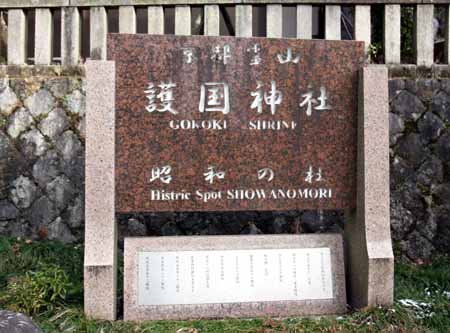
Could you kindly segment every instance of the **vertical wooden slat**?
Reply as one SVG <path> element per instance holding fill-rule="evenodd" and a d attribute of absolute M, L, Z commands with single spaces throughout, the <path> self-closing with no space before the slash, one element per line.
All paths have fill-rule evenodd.
<path fill-rule="evenodd" d="M 191 33 L 191 10 L 190 6 L 186 5 L 182 5 L 184 6 L 176 6 L 175 9 L 175 34 L 178 35 L 190 35 Z"/>
<path fill-rule="evenodd" d="M 445 30 L 444 28 L 445 37 L 444 35 L 445 41 L 445 51 L 444 49 L 445 57 L 444 62 L 448 64 L 450 64 L 450 5 L 445 6 Z"/>
<path fill-rule="evenodd" d="M 106 60 L 107 40 L 107 15 L 106 11 L 104 7 L 92 7 L 90 10 L 90 51 L 91 59 L 96 60 Z"/>
<path fill-rule="evenodd" d="M 420 5 L 416 5 L 415 14 L 415 48 L 416 64 L 422 66 L 431 66 L 434 61 L 434 31 L 433 27 L 434 11 L 434 5 Z"/>
<path fill-rule="evenodd" d="M 148 9 L 148 33 L 151 34 L 160 34 L 160 35 L 164 34 L 164 11 L 162 6 L 149 6 Z"/>
<path fill-rule="evenodd" d="M 52 14 L 50 9 L 44 8 L 37 8 L 35 14 L 35 50 L 34 54 L 35 60 L 35 64 L 48 65 L 52 62 L 52 51 L 53 33 Z"/>
<path fill-rule="evenodd" d="M 297 5 L 297 38 L 302 39 L 311 39 L 312 37 L 312 5 Z"/>
<path fill-rule="evenodd" d="M 26 63 L 26 46 L 27 42 L 26 25 L 26 17 L 24 11 L 20 9 L 9 9 L 8 12 L 8 27 L 7 50 L 7 54 L 8 64 L 22 64 Z"/>
<path fill-rule="evenodd" d="M 270 38 L 281 38 L 282 36 L 282 5 L 278 4 L 275 4 L 271 5 L 267 5 L 266 9 L 267 13 L 266 23 L 267 31 L 267 37 Z"/>
<path fill-rule="evenodd" d="M 76 65 L 80 62 L 81 42 L 81 34 L 80 13 L 77 7 L 63 7 L 62 10 L 62 24 L 61 47 L 61 61 L 63 65 Z"/>
<path fill-rule="evenodd" d="M 384 18 L 384 55 L 386 64 L 399 64 L 401 60 L 400 45 L 400 35 L 401 13 L 401 9 L 400 5 L 395 4 L 393 5 L 385 5 Z"/>
<path fill-rule="evenodd" d="M 371 41 L 371 9 L 370 5 L 355 5 L 354 24 L 354 39 L 358 41 L 365 41 L 365 50 L 367 55 Z"/>
<path fill-rule="evenodd" d="M 325 5 L 325 39 L 332 40 L 341 40 L 341 7 L 338 5 Z"/>
<path fill-rule="evenodd" d="M 132 34 L 136 33 L 137 26 L 136 21 L 136 14 L 134 6 L 120 6 L 119 9 L 119 33 L 125 33 Z"/>
<path fill-rule="evenodd" d="M 215 36 L 219 36 L 220 34 L 220 17 L 219 6 L 217 5 L 205 5 L 204 10 L 204 35 Z"/>
<path fill-rule="evenodd" d="M 236 36 L 241 37 L 252 37 L 252 10 L 253 10 L 251 5 L 237 5 L 235 8 L 236 33 Z"/>

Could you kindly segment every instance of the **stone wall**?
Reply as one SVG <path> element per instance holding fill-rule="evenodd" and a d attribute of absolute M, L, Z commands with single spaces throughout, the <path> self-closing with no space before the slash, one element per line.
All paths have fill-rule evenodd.
<path fill-rule="evenodd" d="M 82 69 L 63 69 L 56 67 L 9 67 L 0 68 L 0 115 L 0 234 L 37 238 L 59 239 L 65 242 L 78 242 L 83 240 L 84 198 L 84 129 L 85 95 Z M 391 215 L 394 244 L 409 259 L 429 258 L 436 252 L 450 253 L 450 78 L 435 78 L 435 73 L 425 73 L 426 78 L 417 78 L 418 72 L 393 73 L 404 78 L 391 78 L 389 84 L 390 93 L 391 155 Z M 339 231 L 344 222 L 341 212 L 325 211 L 289 211 L 284 212 L 136 214 L 118 216 L 121 237 L 128 235 L 167 235 L 322 232 Z"/>
<path fill-rule="evenodd" d="M 450 79 L 391 79 L 389 83 L 390 107 L 390 149 L 391 224 L 394 239 L 402 252 L 410 258 L 430 258 L 435 251 L 450 253 Z"/>
<path fill-rule="evenodd" d="M 82 74 L 79 69 L 68 69 L 61 73 L 61 68 L 55 67 L 40 68 L 32 67 L 25 68 L 2 67 L 0 74 L 1 79 L 0 84 L 0 233 L 35 238 L 59 239 L 65 242 L 81 241 L 83 237 L 84 199 L 84 129 L 85 95 Z"/>

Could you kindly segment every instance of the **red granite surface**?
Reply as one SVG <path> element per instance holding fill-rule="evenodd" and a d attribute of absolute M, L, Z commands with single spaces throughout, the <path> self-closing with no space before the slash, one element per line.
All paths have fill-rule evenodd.
<path fill-rule="evenodd" d="M 364 61 L 363 42 L 311 40 L 189 36 L 166 36 L 110 34 L 108 38 L 108 59 L 116 61 L 116 208 L 119 212 L 264 210 L 309 209 L 338 209 L 355 207 L 356 168 L 357 73 Z M 199 111 L 201 84 L 207 82 L 223 82 L 229 85 L 230 113 Z M 148 101 L 145 91 L 150 83 L 171 82 L 175 83 L 172 107 L 177 113 L 147 111 Z M 263 90 L 269 94 L 272 80 L 283 95 L 281 103 L 277 105 L 275 114 L 271 114 L 270 107 L 263 100 L 263 111 L 259 114 L 251 108 L 258 81 L 263 82 Z M 311 116 L 306 116 L 306 108 L 299 106 L 308 90 L 308 84 L 312 87 L 316 100 L 320 95 L 320 87 L 324 85 L 328 94 L 328 103 L 332 109 L 327 111 L 312 110 Z M 227 130 L 190 129 L 184 130 L 170 128 L 170 121 L 227 121 Z M 296 121 L 296 129 L 270 130 L 249 130 L 249 121 Z M 151 190 L 192 193 L 188 200 L 152 200 Z M 230 199 L 226 191 L 247 190 L 250 195 L 257 190 L 265 193 L 266 198 L 247 200 Z M 159 180 L 151 182 L 152 168 L 171 165 L 171 182 L 167 184 Z M 212 58 L 213 48 L 229 44 L 231 52 L 227 64 Z M 287 48 L 291 48 L 294 58 L 300 54 L 300 62 L 280 64 L 276 55 L 286 53 Z M 226 172 L 223 179 L 214 178 L 213 184 L 206 181 L 204 174 L 209 166 L 214 166 L 216 170 Z M 318 188 L 332 191 L 331 197 L 311 198 L 300 197 L 299 193 L 306 189 L 312 196 Z M 195 192 L 222 192 L 222 199 L 203 202 Z M 310 183 L 305 180 L 310 165 L 316 173 L 321 168 L 322 180 Z M 269 168 L 274 171 L 274 180 L 258 179 L 258 169 Z M 256 44 L 260 45 L 261 64 L 249 66 L 255 52 L 249 51 Z M 189 64 L 184 61 L 183 48 L 192 48 L 196 60 Z M 283 190 L 284 194 L 297 192 L 296 198 L 283 198 L 277 190 Z M 276 200 L 271 194 L 273 189 L 278 194 Z"/>

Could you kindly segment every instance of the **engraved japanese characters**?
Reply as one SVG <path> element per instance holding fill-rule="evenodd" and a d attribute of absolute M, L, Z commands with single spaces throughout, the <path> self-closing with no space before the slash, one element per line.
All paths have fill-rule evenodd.
<path fill-rule="evenodd" d="M 187 38 L 166 36 L 119 35 L 111 34 L 109 38 L 109 58 L 116 60 L 116 138 L 117 182 L 116 187 L 118 211 L 266 210 L 327 208 L 331 209 L 355 207 L 356 116 L 357 69 L 363 62 L 363 44 L 355 43 L 348 47 L 342 42 L 283 40 L 270 40 L 258 38 L 198 37 Z"/>

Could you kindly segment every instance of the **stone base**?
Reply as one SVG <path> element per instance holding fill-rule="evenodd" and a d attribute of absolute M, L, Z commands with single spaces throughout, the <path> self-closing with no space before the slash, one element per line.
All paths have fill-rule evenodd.
<path fill-rule="evenodd" d="M 113 266 L 84 266 L 84 307 L 86 316 L 97 319 L 104 320 L 114 320 L 116 317 L 116 304 L 117 294 L 116 290 L 117 280 L 117 267 Z"/>
<path fill-rule="evenodd" d="M 337 314 L 346 312 L 346 300 L 342 237 L 340 234 L 306 234 L 302 235 L 275 235 L 253 236 L 201 236 L 177 237 L 125 238 L 124 285 L 124 320 L 161 320 L 165 319 L 182 320 L 198 318 L 225 318 L 258 317 L 272 316 L 277 317 Z M 299 300 L 260 302 L 248 302 L 200 304 L 140 305 L 138 301 L 138 252 L 202 251 L 250 250 L 263 249 L 307 249 L 309 248 L 330 248 L 331 262 L 331 275 L 333 298 L 327 299 Z M 239 287 L 233 293 L 239 294 Z M 191 274 L 184 271 L 180 274 Z M 160 269 L 154 263 L 155 269 Z M 299 290 L 305 286 L 299 285 Z"/>

